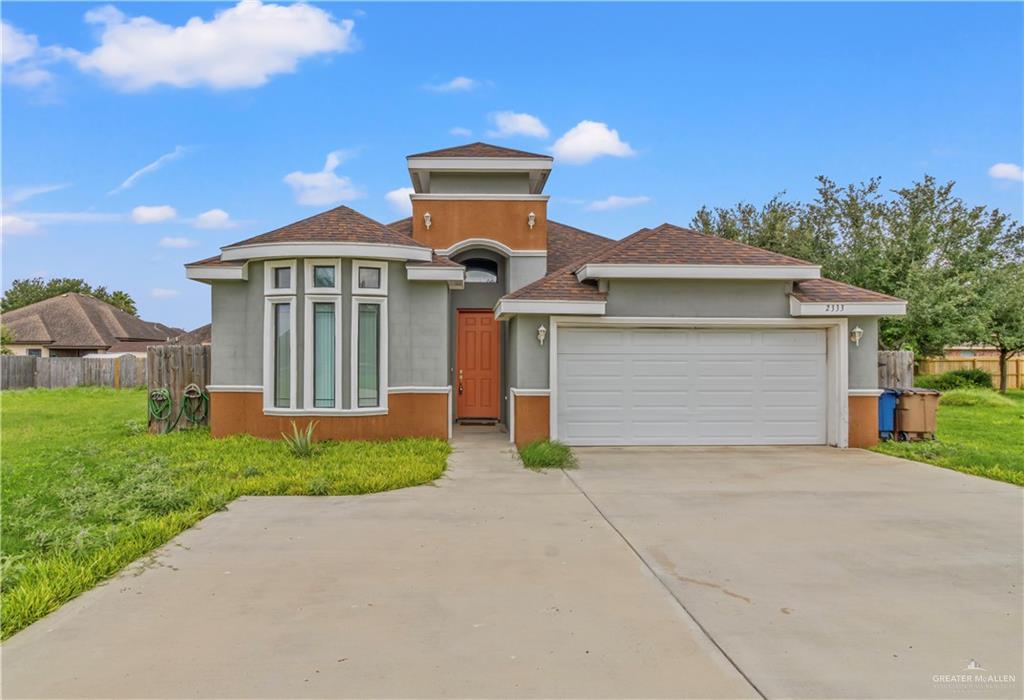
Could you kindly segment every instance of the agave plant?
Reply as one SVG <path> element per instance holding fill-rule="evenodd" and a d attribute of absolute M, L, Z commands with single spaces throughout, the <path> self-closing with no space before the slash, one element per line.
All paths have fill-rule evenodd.
<path fill-rule="evenodd" d="M 315 421 L 310 421 L 304 430 L 300 430 L 293 419 L 291 422 L 292 434 L 282 433 L 282 437 L 289 448 L 294 455 L 301 458 L 308 457 L 313 454 L 313 435 L 317 422 Z"/>

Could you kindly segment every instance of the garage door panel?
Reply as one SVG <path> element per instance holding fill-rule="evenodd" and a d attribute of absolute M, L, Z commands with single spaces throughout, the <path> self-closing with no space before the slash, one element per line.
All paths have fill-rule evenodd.
<path fill-rule="evenodd" d="M 572 444 L 614 445 L 621 444 L 671 445 L 824 444 L 826 440 L 825 411 L 825 331 L 797 329 L 736 330 L 716 329 L 566 329 L 559 332 L 557 413 L 558 437 Z"/>

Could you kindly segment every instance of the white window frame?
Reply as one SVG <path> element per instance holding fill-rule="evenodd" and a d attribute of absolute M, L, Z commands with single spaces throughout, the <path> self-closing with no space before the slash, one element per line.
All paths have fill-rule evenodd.
<path fill-rule="evenodd" d="M 340 295 L 308 294 L 304 296 L 304 341 L 303 366 L 303 404 L 305 410 L 342 413 L 343 381 L 343 337 L 342 330 L 343 326 L 342 299 Z M 313 308 L 315 303 L 329 303 L 334 305 L 335 321 L 335 407 L 316 407 L 314 393 L 314 333 Z"/>
<path fill-rule="evenodd" d="M 388 292 L 388 261 L 352 260 L 352 294 L 366 296 L 386 296 Z M 359 279 L 359 268 L 375 268 L 380 270 L 380 278 L 381 284 L 380 289 L 366 289 L 358 287 Z"/>
<path fill-rule="evenodd" d="M 355 412 L 371 412 L 388 411 L 388 355 L 389 351 L 388 330 L 387 297 L 378 296 L 357 296 L 353 295 L 351 301 L 351 327 L 349 353 L 350 363 L 350 411 Z M 369 304 L 376 304 L 380 306 L 380 323 L 378 381 L 379 403 L 377 407 L 359 407 L 358 402 L 358 307 L 360 303 Z"/>
<path fill-rule="evenodd" d="M 264 412 L 271 411 L 292 410 L 297 408 L 297 320 L 296 297 L 292 295 L 274 295 L 265 297 L 264 329 L 263 336 L 263 396 Z M 289 405 L 287 408 L 274 406 L 274 359 L 273 306 L 282 303 L 289 303 L 291 307 L 289 319 L 290 323 L 289 334 L 289 365 Z"/>
<path fill-rule="evenodd" d="M 339 259 L 305 259 L 304 264 L 304 288 L 306 294 L 322 295 L 325 294 L 341 294 L 341 265 Z M 333 287 L 314 287 L 314 267 L 327 267 L 329 266 L 333 267 L 335 276 Z"/>
<path fill-rule="evenodd" d="M 293 258 L 292 260 L 269 260 L 264 262 L 264 285 L 265 295 L 294 295 L 296 292 L 296 262 Z M 290 274 L 290 288 L 277 288 L 273 286 L 274 282 L 274 268 L 280 268 L 283 267 L 289 267 L 291 271 Z"/>

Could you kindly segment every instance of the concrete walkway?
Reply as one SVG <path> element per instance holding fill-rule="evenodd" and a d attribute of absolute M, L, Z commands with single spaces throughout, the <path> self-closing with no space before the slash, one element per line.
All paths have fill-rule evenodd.
<path fill-rule="evenodd" d="M 10 639 L 3 647 L 3 697 L 757 697 L 753 688 L 564 473 L 530 473 L 517 463 L 505 436 L 489 431 L 460 431 L 448 474 L 434 485 L 360 497 L 244 497 L 175 539 L 150 562 L 142 562 Z"/>

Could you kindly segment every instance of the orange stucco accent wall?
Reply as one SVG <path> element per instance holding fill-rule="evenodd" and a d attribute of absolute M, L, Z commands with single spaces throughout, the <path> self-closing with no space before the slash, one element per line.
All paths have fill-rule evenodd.
<path fill-rule="evenodd" d="M 849 414 L 849 426 L 848 443 L 850 447 L 861 448 L 867 448 L 875 445 L 879 442 L 878 421 L 878 398 L 873 396 L 850 396 L 848 400 Z"/>
<path fill-rule="evenodd" d="M 550 404 L 548 396 L 532 396 L 516 395 L 515 400 L 515 442 L 517 446 L 521 447 L 535 440 L 549 438 L 550 419 Z"/>
<path fill-rule="evenodd" d="M 413 200 L 413 238 L 436 249 L 446 249 L 463 240 L 471 238 L 485 238 L 498 241 L 514 250 L 547 250 L 547 202 L 543 200 L 520 201 L 516 200 Z M 531 211 L 536 215 L 535 224 L 532 230 L 528 227 L 528 216 Z M 423 215 L 428 211 L 431 215 L 431 228 L 426 228 Z"/>
<path fill-rule="evenodd" d="M 448 438 L 448 395 L 441 393 L 390 394 L 388 414 L 369 416 L 348 415 L 332 416 L 270 416 L 263 413 L 263 394 L 256 392 L 213 392 L 210 396 L 210 424 L 212 437 L 221 437 L 242 433 L 264 438 L 279 439 L 284 432 L 290 432 L 292 419 L 301 429 L 311 420 L 317 421 L 314 438 L 324 440 L 377 440 L 401 437 L 425 437 Z"/>

